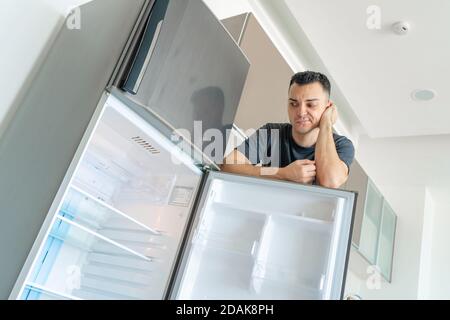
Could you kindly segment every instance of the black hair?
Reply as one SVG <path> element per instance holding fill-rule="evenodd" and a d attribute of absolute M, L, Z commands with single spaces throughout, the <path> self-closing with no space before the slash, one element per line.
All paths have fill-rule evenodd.
<path fill-rule="evenodd" d="M 331 91 L 331 86 L 330 82 L 326 76 L 325 75 L 318 72 L 308 71 L 303 71 L 305 72 L 300 72 L 293 75 L 291 79 L 289 89 L 295 83 L 299 85 L 304 85 L 313 83 L 317 82 L 321 84 L 323 88 L 328 94 L 330 97 Z"/>

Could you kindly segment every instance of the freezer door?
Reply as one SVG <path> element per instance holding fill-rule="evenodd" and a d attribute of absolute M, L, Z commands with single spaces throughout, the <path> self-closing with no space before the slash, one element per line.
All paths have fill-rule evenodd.
<path fill-rule="evenodd" d="M 226 146 L 227 140 L 227 129 L 231 130 L 250 65 L 246 57 L 221 23 L 202 0 L 157 0 L 155 4 L 134 63 L 122 88 L 126 91 L 129 98 L 157 113 L 175 128 L 184 129 L 185 135 L 202 150 L 207 149 L 207 143 L 201 139 L 197 139 L 198 135 L 212 136 Z M 217 162 L 223 160 L 223 152 L 217 152 L 215 156 L 209 155 Z"/>
<path fill-rule="evenodd" d="M 106 86 L 115 68 L 143 7 L 146 0 L 96 0 L 80 7 L 80 29 L 71 29 L 66 26 L 73 26 L 73 17 L 62 25 L 44 61 L 30 85 L 25 92 L 0 141 L 0 255 L 8 259 L 2 259 L 0 279 L 0 299 L 6 299 L 30 250 L 52 202 L 79 145 L 82 137 Z"/>
<path fill-rule="evenodd" d="M 100 109 L 100 115 L 92 133 L 87 133 L 88 138 L 73 174 L 68 172 L 67 183 L 61 186 L 61 197 L 56 197 L 34 247 L 34 251 L 29 256 L 10 298 L 27 300 L 46 299 L 161 299 L 165 297 L 169 281 L 180 247 L 203 174 L 188 155 L 182 153 L 178 146 L 162 133 L 164 125 L 144 109 L 142 116 L 111 93 Z"/>
<path fill-rule="evenodd" d="M 343 294 L 352 226 L 353 213 L 356 194 L 351 192 L 250 177 L 246 177 L 214 172 L 207 177 L 197 208 L 196 213 L 175 278 L 171 298 L 176 299 L 341 299 Z"/>

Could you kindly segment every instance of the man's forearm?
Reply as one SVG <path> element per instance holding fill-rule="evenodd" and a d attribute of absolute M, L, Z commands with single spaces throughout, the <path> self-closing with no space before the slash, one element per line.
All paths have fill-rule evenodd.
<path fill-rule="evenodd" d="M 346 166 L 339 158 L 333 136 L 332 126 L 331 124 L 321 125 L 315 151 L 315 157 L 317 170 L 317 174 L 316 178 L 319 185 L 331 188 L 338 188 L 345 182 L 348 174 Z"/>
<path fill-rule="evenodd" d="M 224 164 L 221 165 L 221 170 L 226 172 L 244 175 L 253 176 L 264 176 L 269 178 L 280 179 L 282 180 L 286 178 L 283 175 L 283 170 L 279 168 L 275 168 L 259 167 L 252 164 L 243 154 L 236 150 L 234 150 L 230 155 L 225 158 Z"/>
<path fill-rule="evenodd" d="M 261 172 L 261 168 L 250 164 L 224 164 L 221 166 L 221 170 L 227 172 L 231 173 L 247 175 L 252 176 L 260 176 Z"/>
<path fill-rule="evenodd" d="M 271 178 L 280 180 L 284 180 L 287 178 L 283 174 L 282 168 L 264 167 L 258 167 L 251 164 L 223 164 L 221 167 L 221 171 L 237 174 L 252 176 L 263 176 L 267 178 Z"/>

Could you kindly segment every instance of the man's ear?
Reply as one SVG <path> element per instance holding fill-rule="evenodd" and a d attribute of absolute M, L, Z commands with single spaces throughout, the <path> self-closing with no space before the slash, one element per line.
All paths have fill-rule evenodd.
<path fill-rule="evenodd" d="M 326 107 L 327 108 L 331 107 L 334 103 L 333 102 L 333 101 L 329 99 L 327 104 Z"/>

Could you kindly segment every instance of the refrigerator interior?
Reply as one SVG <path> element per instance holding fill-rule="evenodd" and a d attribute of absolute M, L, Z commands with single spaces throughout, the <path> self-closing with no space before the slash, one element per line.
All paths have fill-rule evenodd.
<path fill-rule="evenodd" d="M 339 278 L 334 272 L 343 272 L 350 230 L 352 212 L 348 212 L 344 198 L 334 196 L 317 188 L 306 191 L 290 183 L 273 183 L 259 179 L 243 177 L 236 179 L 223 178 L 224 174 L 216 174 L 208 178 L 207 188 L 200 202 L 196 220 L 180 273 L 176 298 L 183 299 L 339 299 L 340 289 Z M 348 224 L 348 229 L 341 229 L 343 223 Z"/>
<path fill-rule="evenodd" d="M 202 177 L 201 171 L 186 157 L 176 151 L 174 144 L 112 95 L 108 99 L 98 122 L 56 213 L 49 229 L 23 285 L 19 299 L 159 299 L 163 297 L 196 192 Z"/>

